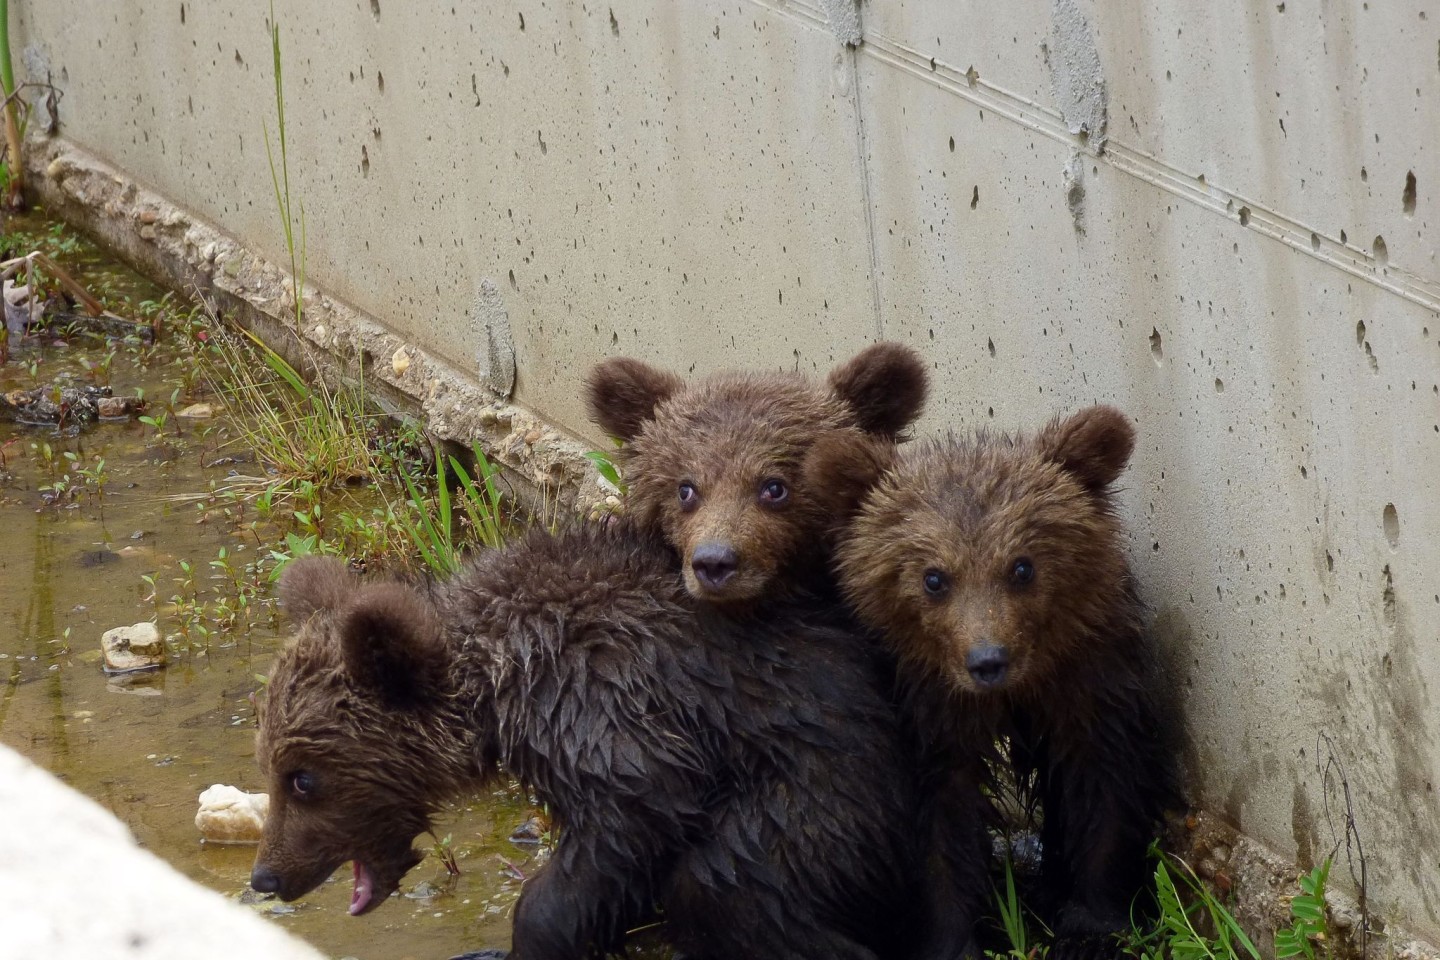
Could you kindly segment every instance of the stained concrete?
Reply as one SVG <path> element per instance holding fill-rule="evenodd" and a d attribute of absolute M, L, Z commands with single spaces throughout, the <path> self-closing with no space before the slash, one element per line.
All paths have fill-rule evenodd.
<path fill-rule="evenodd" d="M 0 860 L 0 916 L 7 956 L 70 960 L 129 957 L 151 960 L 192 960 L 198 956 L 220 960 L 321 960 L 322 954 L 251 911 L 203 888 L 136 844 L 129 831 L 113 815 L 8 748 L 0 745 L 0 846 L 6 853 Z"/>
<path fill-rule="evenodd" d="M 1440 12 L 1421 3 L 1121 3 L 1116 0 L 899 0 L 861 5 L 801 0 L 615 4 L 501 2 L 421 11 L 382 0 L 323 5 L 281 1 L 292 187 L 307 207 L 309 343 L 367 358 L 396 399 L 424 409 L 445 436 L 482 436 L 516 475 L 572 490 L 585 471 L 578 451 L 605 442 L 585 421 L 577 381 L 596 358 L 629 353 L 689 373 L 737 365 L 821 371 L 880 335 L 916 345 L 931 362 L 937 389 L 921 430 L 1028 427 L 1085 402 L 1115 401 L 1135 417 L 1142 440 L 1122 494 L 1137 570 L 1188 719 L 1187 764 L 1196 801 L 1249 855 L 1235 894 L 1261 924 L 1299 866 L 1327 854 L 1344 831 L 1334 772 L 1343 770 L 1368 866 L 1369 910 L 1389 928 L 1440 941 L 1440 703 L 1440 279 L 1434 224 L 1440 180 Z M 38 154 L 39 189 L 154 268 L 196 277 L 260 317 L 284 318 L 286 287 L 262 129 L 275 129 L 266 14 L 238 0 L 165 6 L 118 3 L 100 14 L 33 0 L 14 4 L 26 69 L 62 85 L 62 136 Z M 860 38 L 836 34 L 837 13 L 853 9 Z M 1356 893 L 1348 869 L 1336 873 L 1337 896 Z"/>

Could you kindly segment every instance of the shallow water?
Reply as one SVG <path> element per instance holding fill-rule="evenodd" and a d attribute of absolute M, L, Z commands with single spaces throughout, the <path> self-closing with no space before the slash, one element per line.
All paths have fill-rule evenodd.
<path fill-rule="evenodd" d="M 179 561 L 191 562 L 196 597 L 223 596 L 230 581 L 208 565 L 224 547 L 237 567 L 256 558 L 258 538 L 208 506 L 203 496 L 212 482 L 224 484 L 232 466 L 205 466 L 226 452 L 218 421 L 182 421 L 170 417 L 158 442 L 153 427 L 138 422 L 102 423 L 77 436 L 0 421 L 0 531 L 0 739 L 114 812 L 143 845 L 195 880 L 233 899 L 246 900 L 254 848 L 203 845 L 193 822 L 199 792 L 215 782 L 263 790 L 253 756 L 254 712 L 250 699 L 285 636 L 268 599 L 252 612 L 250 630 L 221 629 L 207 639 L 177 635 L 165 670 L 126 682 L 107 677 L 100 667 L 99 635 L 111 627 L 158 618 L 166 636 L 178 632 L 179 620 L 166 598 L 189 593 Z M 350 865 L 311 895 L 289 906 L 263 900 L 252 907 L 332 956 L 361 958 L 444 957 L 465 950 L 509 945 L 510 909 L 535 848 L 508 842 L 508 835 L 531 814 L 527 800 L 513 787 L 479 799 L 440 822 L 436 833 L 451 835 L 462 873 L 451 881 L 434 855 L 408 874 L 400 895 L 363 918 L 349 918 Z M 118 345 L 108 376 L 116 394 L 167 398 L 178 388 L 177 406 L 207 398 L 164 337 L 152 352 Z M 0 391 L 28 389 L 69 376 L 85 382 L 84 358 L 95 364 L 111 349 L 95 338 L 51 346 L 26 338 L 0 368 Z M 61 261 L 94 290 L 104 290 L 115 313 L 161 297 L 163 291 L 110 261 L 90 245 L 66 234 Z M 44 489 L 98 457 L 106 461 L 103 499 L 84 492 L 52 505 Z M 40 220 L 20 224 L 34 233 L 47 229 Z M 77 454 L 79 465 L 64 460 L 65 450 Z M 53 469 L 46 462 L 43 445 L 50 444 Z"/>

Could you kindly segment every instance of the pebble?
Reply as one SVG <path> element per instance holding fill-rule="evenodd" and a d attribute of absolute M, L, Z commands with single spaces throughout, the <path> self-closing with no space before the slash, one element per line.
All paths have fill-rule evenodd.
<path fill-rule="evenodd" d="M 269 806 L 268 794 L 261 793 L 248 793 L 230 785 L 215 784 L 199 794 L 199 808 L 194 823 L 208 843 L 257 843 L 261 836 Z"/>
<path fill-rule="evenodd" d="M 207 419 L 214 416 L 214 410 L 212 405 L 208 403 L 194 403 L 176 412 L 176 416 L 191 419 Z"/>
<path fill-rule="evenodd" d="M 153 669 L 163 666 L 166 660 L 166 649 L 164 640 L 155 624 L 147 621 L 106 631 L 101 637 L 101 647 L 104 654 L 104 668 L 106 672 L 114 674 Z"/>

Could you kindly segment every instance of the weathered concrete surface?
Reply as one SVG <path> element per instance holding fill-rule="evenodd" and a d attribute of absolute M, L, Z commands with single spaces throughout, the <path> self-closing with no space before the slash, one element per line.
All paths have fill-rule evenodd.
<path fill-rule="evenodd" d="M 320 953 L 249 911 L 201 887 L 137 845 L 127 829 L 108 812 L 5 746 L 0 745 L 0 894 L 0 916 L 5 956 L 70 960 L 125 957 L 137 960 L 193 960 L 199 956 L 219 960 L 322 960 Z"/>
<path fill-rule="evenodd" d="M 293 191 L 305 200 L 309 243 L 308 339 L 370 360 L 366 372 L 424 409 L 445 436 L 483 435 L 516 473 L 564 487 L 583 474 L 574 455 L 601 440 L 584 422 L 577 383 L 592 360 L 623 352 L 696 373 L 732 364 L 822 370 L 880 334 L 917 345 L 934 364 L 936 395 L 922 428 L 1027 427 L 1084 402 L 1114 400 L 1136 417 L 1143 439 L 1124 496 L 1138 570 L 1190 722 L 1187 760 L 1196 801 L 1241 836 L 1226 849 L 1252 851 L 1235 892 L 1258 921 L 1291 866 L 1326 855 L 1343 829 L 1332 757 L 1343 766 L 1367 860 L 1370 911 L 1385 923 L 1440 942 L 1440 358 L 1440 140 L 1440 12 L 1422 3 L 1124 3 L 1113 0 L 961 0 L 516 3 L 414 9 L 383 0 L 321 5 L 282 1 Z M 265 12 L 238 0 L 169 6 L 120 3 L 98 15 L 30 0 L 14 5 L 26 69 L 62 85 L 62 137 L 36 159 L 42 191 L 135 257 L 276 319 L 286 314 L 279 234 L 261 130 L 274 119 Z"/>

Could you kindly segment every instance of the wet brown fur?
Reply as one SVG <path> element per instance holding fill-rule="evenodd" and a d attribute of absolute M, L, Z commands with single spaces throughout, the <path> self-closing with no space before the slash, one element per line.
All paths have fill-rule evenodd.
<path fill-rule="evenodd" d="M 609 433 L 627 443 L 619 455 L 630 485 L 627 507 L 640 522 L 660 530 L 679 554 L 686 589 L 695 597 L 717 603 L 748 605 L 825 573 L 823 540 L 829 522 L 820 497 L 807 485 L 802 465 L 815 440 L 837 431 L 891 441 L 920 414 L 926 391 L 926 371 L 913 350 L 885 342 L 871 347 L 832 371 L 823 387 L 796 374 L 724 372 L 687 385 L 676 376 L 624 357 L 599 363 L 588 381 L 588 397 L 593 419 Z M 738 572 L 720 589 L 709 587 L 697 578 L 693 565 L 696 549 L 704 544 L 729 546 L 738 558 Z M 789 489 L 785 503 L 776 505 L 762 501 L 759 490 L 770 480 L 779 480 Z M 682 482 L 692 484 L 699 495 L 697 505 L 683 509 L 676 492 Z"/>
<path fill-rule="evenodd" d="M 936 825 L 951 860 L 955 898 L 974 901 L 986 894 L 984 838 L 966 830 L 996 737 L 1007 737 L 1021 779 L 1034 775 L 1044 818 L 1045 881 L 1061 934 L 1087 935 L 1125 927 L 1132 898 L 1144 881 L 1146 848 L 1166 804 L 1175 798 L 1173 761 L 1165 745 L 1155 660 L 1125 553 L 1125 536 L 1109 490 L 1129 459 L 1135 432 L 1114 408 L 1096 407 L 1054 422 L 1031 437 L 987 434 L 928 443 L 899 451 L 882 444 L 830 441 L 816 448 L 807 470 L 836 481 L 832 503 L 838 513 L 858 511 L 836 553 L 843 588 L 863 620 L 883 631 L 902 663 L 913 718 L 926 745 Z M 967 669 L 967 655 L 988 646 L 1008 652 L 1009 670 L 999 687 L 983 689 Z M 1033 563 L 1034 580 L 1017 583 L 1013 570 L 1021 557 Z M 938 597 L 925 589 L 926 571 L 939 571 L 946 587 Z"/>
<path fill-rule="evenodd" d="M 361 585 L 332 560 L 297 559 L 281 583 L 286 604 L 304 617 L 298 638 L 275 662 L 260 713 L 256 755 L 270 783 L 271 809 L 255 870 L 275 876 L 284 899 L 304 895 L 349 858 L 364 862 L 375 879 L 374 905 L 382 903 L 420 856 L 410 846 L 442 801 L 470 794 L 505 770 L 550 807 L 560 836 L 553 858 L 525 884 L 515 915 L 514 960 L 571 960 L 618 947 L 625 931 L 662 905 L 671 939 L 696 960 L 759 956 L 805 960 L 898 956 L 903 947 L 914 878 L 912 770 L 888 694 L 891 674 L 867 638 L 810 608 L 772 611 L 763 621 L 712 610 L 688 597 L 673 574 L 673 554 L 654 534 L 623 524 L 530 534 L 503 550 L 486 553 L 454 580 L 423 589 L 395 584 Z M 296 773 L 307 775 L 309 794 L 296 795 Z"/>

